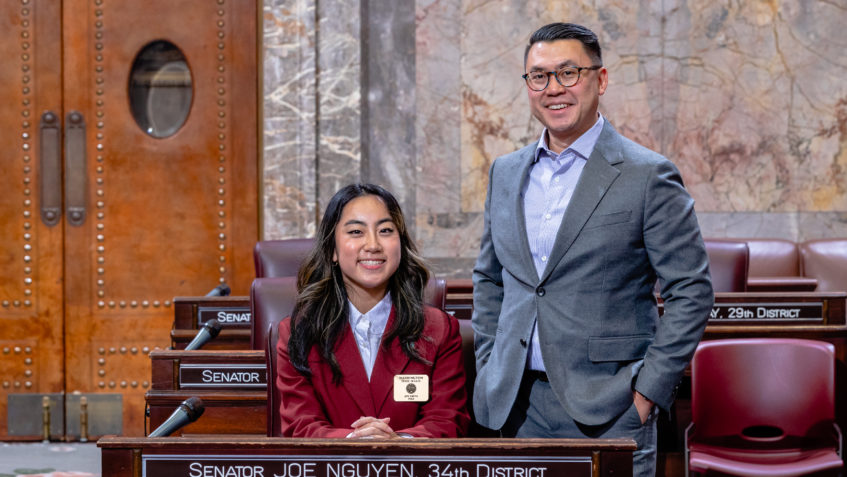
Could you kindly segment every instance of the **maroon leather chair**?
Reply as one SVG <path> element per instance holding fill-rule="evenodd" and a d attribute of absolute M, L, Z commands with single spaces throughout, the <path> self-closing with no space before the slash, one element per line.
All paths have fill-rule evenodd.
<path fill-rule="evenodd" d="M 257 278 L 274 277 L 297 276 L 301 262 L 306 258 L 314 243 L 314 238 L 296 238 L 291 239 L 257 241 L 254 250 L 254 264 Z"/>
<path fill-rule="evenodd" d="M 431 277 L 428 282 L 424 291 L 423 299 L 425 304 L 429 305 L 444 311 L 446 306 L 446 280 L 439 278 Z"/>
<path fill-rule="evenodd" d="M 265 350 L 268 381 L 267 392 L 267 436 L 281 437 L 281 426 L 279 407 L 281 402 L 280 393 L 276 386 L 276 345 L 279 339 L 278 326 L 280 321 L 291 314 L 295 304 L 297 293 L 296 277 L 289 276 L 285 277 L 267 277 L 254 279 L 251 289 L 251 310 L 252 314 L 251 345 L 254 350 Z M 430 278 L 424 293 L 424 301 L 428 305 L 444 309 L 446 297 L 446 284 L 444 279 Z"/>
<path fill-rule="evenodd" d="M 843 464 L 841 457 L 841 436 L 835 420 L 835 346 L 821 341 L 781 338 L 716 339 L 700 343 L 691 363 L 692 383 L 692 423 L 686 431 L 686 473 L 716 473 L 720 475 L 767 476 L 830 475 L 837 475 Z"/>
<path fill-rule="evenodd" d="M 771 238 L 745 238 L 744 240 L 748 245 L 750 257 L 749 272 L 750 277 L 769 276 L 800 276 L 800 257 L 798 248 L 796 243 L 790 240 Z"/>
<path fill-rule="evenodd" d="M 805 241 L 799 244 L 801 259 L 801 271 L 804 276 L 817 279 L 817 291 L 847 291 L 847 238 L 834 238 L 832 239 L 821 239 Z"/>
<path fill-rule="evenodd" d="M 499 431 L 495 431 L 484 427 L 477 423 L 474 417 L 472 402 L 474 382 L 476 375 L 476 365 L 474 345 L 474 334 L 470 319 L 459 319 L 460 331 L 462 339 L 462 350 L 463 360 L 466 378 L 466 383 L 465 387 L 468 401 L 468 408 L 471 418 L 467 436 L 472 438 L 487 437 L 499 437 Z"/>
<path fill-rule="evenodd" d="M 279 408 L 281 400 L 279 391 L 276 386 L 276 344 L 279 339 L 278 332 L 278 324 L 284 318 L 290 315 L 293 310 L 297 296 L 296 277 L 277 277 L 257 278 L 253 283 L 251 289 L 251 301 L 252 323 L 251 338 L 253 350 L 265 350 L 268 386 L 267 387 L 267 436 L 281 437 L 281 426 Z"/>
<path fill-rule="evenodd" d="M 800 267 L 800 253 L 796 243 L 785 239 L 765 238 L 748 238 L 743 239 L 748 245 L 750 257 L 747 291 L 777 292 L 786 291 L 814 291 L 818 282 L 813 278 L 801 276 Z"/>
<path fill-rule="evenodd" d="M 705 244 L 710 264 L 710 270 L 714 292 L 746 292 L 747 285 L 749 261 L 749 249 L 746 242 L 726 239 L 706 239 Z"/>

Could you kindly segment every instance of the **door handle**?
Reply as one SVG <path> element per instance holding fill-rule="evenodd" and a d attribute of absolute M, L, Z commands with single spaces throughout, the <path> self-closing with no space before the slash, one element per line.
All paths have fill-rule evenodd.
<path fill-rule="evenodd" d="M 67 219 L 71 226 L 79 226 L 84 223 L 86 215 L 86 199 L 87 181 L 86 158 L 85 129 L 85 121 L 83 115 L 77 111 L 71 111 L 67 116 L 65 127 L 65 198 Z"/>
<path fill-rule="evenodd" d="M 61 185 L 61 135 L 59 118 L 51 111 L 47 111 L 42 114 L 39 125 L 40 157 L 39 171 L 41 176 L 40 186 L 41 204 L 41 218 L 45 225 L 52 227 L 59 223 L 61 215 L 61 196 L 62 192 Z"/>

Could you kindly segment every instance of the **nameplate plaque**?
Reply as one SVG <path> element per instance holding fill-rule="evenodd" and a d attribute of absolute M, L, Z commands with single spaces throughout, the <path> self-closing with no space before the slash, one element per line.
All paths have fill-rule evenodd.
<path fill-rule="evenodd" d="M 733 321 L 745 321 L 792 322 L 824 322 L 823 306 L 820 302 L 816 303 L 800 303 L 780 302 L 766 303 L 718 303 L 714 305 L 709 317 L 710 324 Z"/>
<path fill-rule="evenodd" d="M 203 326 L 207 322 L 214 318 L 224 327 L 250 327 L 252 318 L 250 307 L 198 307 L 198 328 Z"/>
<path fill-rule="evenodd" d="M 204 389 L 215 388 L 238 389 L 266 389 L 267 381 L 267 373 L 265 365 L 257 364 L 179 364 L 179 386 L 183 389 Z"/>
<path fill-rule="evenodd" d="M 362 476 L 377 477 L 533 477 L 582 476 L 589 477 L 593 474 L 591 457 L 582 456 L 539 457 L 531 456 L 510 457 L 492 456 L 400 456 L 360 455 L 306 456 L 234 455 L 210 456 L 172 455 L 168 456 L 142 455 L 142 476 L 147 477 L 356 477 Z"/>

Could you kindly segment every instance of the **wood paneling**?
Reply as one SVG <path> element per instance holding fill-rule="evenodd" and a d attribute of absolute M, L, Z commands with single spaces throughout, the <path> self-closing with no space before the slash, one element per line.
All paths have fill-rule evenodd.
<path fill-rule="evenodd" d="M 247 295 L 253 274 L 251 250 L 258 236 L 257 191 L 257 3 L 251 0 L 198 2 L 187 0 L 69 0 L 50 2 L 1 0 L 0 55 L 6 66 L 0 74 L 0 84 L 15 106 L 0 113 L 2 136 L 0 164 L 7 173 L 0 180 L 0 238 L 4 247 L 0 259 L 0 314 L 11 319 L 0 333 L 0 370 L 9 385 L 0 389 L 0 422 L 5 423 L 6 392 L 114 393 L 123 395 L 123 435 L 143 435 L 144 397 L 150 378 L 149 350 L 169 347 L 174 295 L 202 295 L 224 280 L 237 293 Z M 184 55 L 192 76 L 193 100 L 187 121 L 172 137 L 155 138 L 139 128 L 131 113 L 128 89 L 133 60 L 144 47 L 157 39 L 173 43 Z M 85 124 L 84 166 L 67 161 L 66 133 L 58 151 L 64 152 L 60 177 L 84 176 L 85 219 L 73 225 L 65 214 L 52 228 L 40 221 L 39 183 L 45 173 L 39 167 L 38 119 L 46 110 L 53 111 L 65 129 L 70 115 L 78 112 Z M 64 184 L 60 198 L 80 193 Z"/>
<path fill-rule="evenodd" d="M 61 222 L 48 227 L 41 218 L 41 190 L 44 174 L 40 165 L 42 150 L 39 131 L 42 113 L 49 111 L 55 112 L 53 147 L 60 138 L 61 93 L 60 4 L 55 2 L 4 1 L 0 2 L 0 60 L 4 66 L 0 70 L 0 88 L 3 92 L 4 106 L 0 119 L 0 166 L 4 172 L 0 176 L 0 320 L 0 435 L 7 435 L 7 396 L 11 393 L 57 393 L 63 390 L 64 377 L 63 308 L 63 272 L 62 253 L 63 231 Z M 61 180 L 61 170 L 52 172 Z M 61 198 L 61 191 L 49 191 Z"/>

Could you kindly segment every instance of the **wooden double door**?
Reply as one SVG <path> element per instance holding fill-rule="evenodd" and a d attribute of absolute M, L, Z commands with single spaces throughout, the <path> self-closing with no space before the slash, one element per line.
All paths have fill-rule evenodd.
<path fill-rule="evenodd" d="M 141 435 L 144 431 L 144 394 L 150 385 L 149 350 L 168 347 L 174 296 L 202 295 L 224 281 L 238 294 L 248 294 L 253 272 L 251 252 L 258 235 L 257 162 L 257 1 L 247 0 L 0 0 L 0 91 L 4 99 L 0 117 L 0 421 L 0 440 L 41 439 L 46 429 L 51 439 L 73 440 L 106 434 Z"/>

